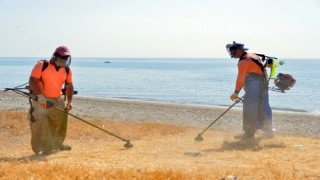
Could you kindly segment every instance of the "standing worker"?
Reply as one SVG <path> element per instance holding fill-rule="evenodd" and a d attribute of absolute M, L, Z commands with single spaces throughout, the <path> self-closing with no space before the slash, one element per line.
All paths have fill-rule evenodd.
<path fill-rule="evenodd" d="M 230 98 L 234 101 L 238 100 L 238 95 L 243 87 L 245 92 L 243 102 L 243 128 L 244 134 L 238 137 L 246 139 L 254 138 L 255 133 L 257 129 L 262 129 L 264 132 L 264 136 L 268 138 L 273 138 L 272 123 L 272 111 L 269 104 L 268 89 L 268 76 L 265 70 L 265 66 L 262 60 L 255 54 L 245 52 L 249 49 L 244 48 L 244 44 L 234 42 L 231 44 L 227 44 L 226 48 L 231 58 L 239 58 L 238 65 L 238 74 L 236 82 L 235 90 L 232 94 Z"/>
<path fill-rule="evenodd" d="M 34 97 L 30 102 L 31 105 L 30 112 L 31 144 L 33 150 L 35 154 L 49 154 L 55 150 L 71 150 L 71 147 L 63 144 L 65 139 L 67 130 L 68 114 L 56 108 L 66 109 L 64 110 L 68 111 L 72 109 L 73 87 L 72 72 L 69 66 L 71 62 L 71 55 L 69 49 L 65 46 L 59 46 L 55 51 L 49 62 L 45 60 L 38 61 L 31 73 L 29 81 L 30 91 L 30 95 Z M 62 97 L 63 93 L 65 95 L 64 100 Z M 54 105 L 49 108 L 48 104 Z M 67 100 L 67 104 L 65 105 L 65 100 Z M 64 90 L 62 90 L 63 84 L 64 86 Z"/>

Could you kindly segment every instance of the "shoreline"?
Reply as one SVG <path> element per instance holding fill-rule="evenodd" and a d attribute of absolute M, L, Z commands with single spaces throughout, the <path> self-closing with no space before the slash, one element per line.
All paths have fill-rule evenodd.
<path fill-rule="evenodd" d="M 179 126 L 190 126 L 200 128 L 205 128 L 225 111 L 226 111 L 228 107 L 220 106 L 210 106 L 187 104 L 167 103 L 163 102 L 145 101 L 130 99 L 104 98 L 92 97 L 75 96 L 73 101 L 74 109 L 70 113 L 85 119 L 102 119 L 132 123 L 136 123 L 151 122 L 163 124 L 169 124 Z M 320 115 L 302 112 L 290 112 L 273 110 L 273 127 L 277 130 L 274 132 L 320 137 Z M 27 98 L 13 92 L 0 92 L 0 111 L 18 111 L 27 112 L 29 108 L 29 103 Z M 210 127 L 213 129 L 218 128 L 216 129 L 232 130 L 242 132 L 242 107 L 234 107 L 223 116 L 214 124 Z"/>
<path fill-rule="evenodd" d="M 226 109 L 234 103 L 231 100 L 229 105 L 218 105 L 200 104 L 186 103 L 172 102 L 160 101 L 149 99 L 150 100 L 145 99 L 129 98 L 124 98 L 108 97 L 104 97 L 84 96 L 74 96 L 74 98 L 81 98 L 96 99 L 100 99 L 120 101 L 137 102 L 161 104 L 170 104 L 180 106 L 191 106 L 198 107 L 220 108 L 224 108 Z M 293 109 L 279 108 L 275 108 L 271 107 L 273 112 L 286 113 L 291 113 L 304 114 L 308 114 L 313 115 L 320 116 L 320 111 L 310 111 L 299 109 Z M 236 106 L 235 106 L 231 109 L 242 109 L 242 107 Z"/>

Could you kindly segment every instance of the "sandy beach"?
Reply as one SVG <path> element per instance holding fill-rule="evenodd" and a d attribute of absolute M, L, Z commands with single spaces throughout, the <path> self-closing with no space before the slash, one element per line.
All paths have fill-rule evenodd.
<path fill-rule="evenodd" d="M 69 118 L 68 132 L 65 143 L 72 146 L 72 151 L 61 151 L 48 155 L 34 155 L 30 146 L 30 131 L 27 116 L 29 106 L 28 99 L 11 92 L 1 93 L 0 98 L 0 157 L 0 179 L 229 179 L 236 177 L 240 179 L 320 179 L 319 153 L 320 143 L 319 138 L 320 116 L 304 113 L 282 112 L 274 112 L 275 135 L 274 139 L 264 139 L 259 131 L 254 140 L 246 141 L 234 139 L 235 135 L 241 134 L 241 109 L 232 109 L 215 124 L 203 135 L 204 141 L 198 142 L 193 139 L 228 107 L 212 107 L 137 101 L 133 100 L 107 99 L 78 97 L 74 98 L 74 108 L 71 113 L 130 140 L 134 147 L 130 148 L 124 148 L 125 142 L 88 125 L 72 117 Z"/>

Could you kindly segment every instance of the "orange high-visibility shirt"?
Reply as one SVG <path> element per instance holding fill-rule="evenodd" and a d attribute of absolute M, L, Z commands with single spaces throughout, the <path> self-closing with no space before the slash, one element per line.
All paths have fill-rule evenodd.
<path fill-rule="evenodd" d="M 258 60 L 261 61 L 259 57 L 256 55 L 251 53 L 247 53 L 243 58 L 243 60 L 239 61 L 238 66 L 238 73 L 235 90 L 238 92 L 240 92 L 245 83 L 245 80 L 248 74 L 250 73 L 254 73 L 258 74 L 263 75 L 264 73 L 261 68 L 261 67 L 251 60 L 249 59 L 244 59 L 247 58 L 253 58 Z"/>
<path fill-rule="evenodd" d="M 56 98 L 61 96 L 62 92 L 62 87 L 65 82 L 70 83 L 72 83 L 72 72 L 70 68 L 69 69 L 68 76 L 65 68 L 60 68 L 56 71 L 55 65 L 49 62 L 47 67 L 43 72 L 42 69 L 44 62 L 39 60 L 32 70 L 31 75 L 33 77 L 38 78 L 41 80 L 38 82 L 38 86 L 41 92 L 45 97 L 50 98 Z"/>

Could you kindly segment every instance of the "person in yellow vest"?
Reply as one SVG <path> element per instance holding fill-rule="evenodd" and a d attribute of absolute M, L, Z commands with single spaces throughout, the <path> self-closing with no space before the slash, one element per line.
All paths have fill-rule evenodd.
<path fill-rule="evenodd" d="M 31 143 L 32 149 L 35 154 L 49 154 L 54 151 L 63 150 L 71 150 L 71 147 L 63 144 L 66 136 L 68 119 L 68 114 L 56 108 L 66 109 L 64 110 L 68 111 L 72 109 L 72 101 L 74 89 L 73 84 L 72 71 L 69 66 L 71 62 L 71 57 L 70 50 L 65 46 L 59 46 L 55 51 L 50 61 L 42 60 L 37 62 L 37 63 L 32 70 L 29 81 L 30 95 L 37 98 L 31 99 L 31 106 L 29 116 L 31 132 Z M 62 90 L 63 84 L 65 88 L 65 98 L 64 100 Z M 48 107 L 50 103 L 53 107 Z M 68 100 L 65 105 L 65 99 Z"/>

